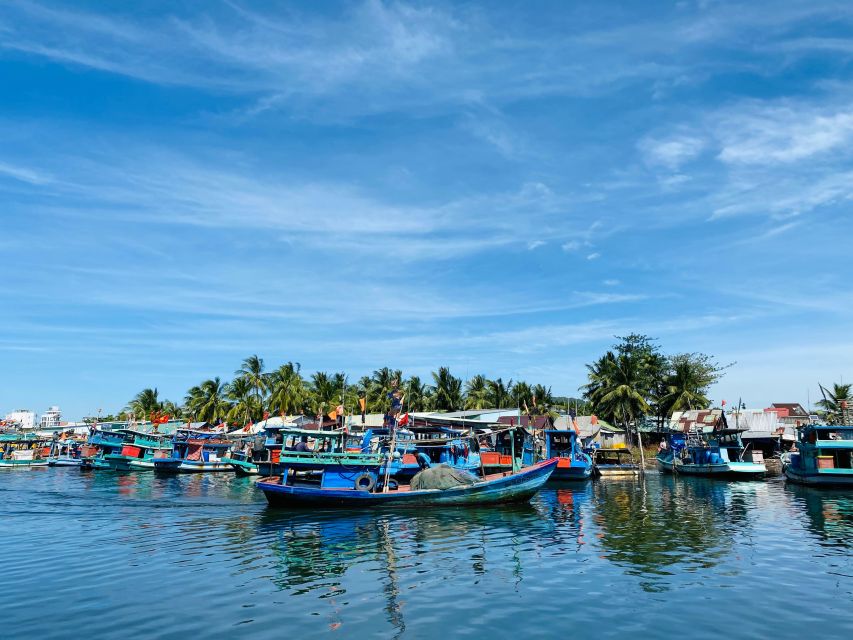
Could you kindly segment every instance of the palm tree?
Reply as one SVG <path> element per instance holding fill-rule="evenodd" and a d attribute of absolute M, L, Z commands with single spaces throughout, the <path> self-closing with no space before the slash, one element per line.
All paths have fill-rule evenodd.
<path fill-rule="evenodd" d="M 831 392 L 821 385 L 819 385 L 823 399 L 815 403 L 827 412 L 827 421 L 831 424 L 845 424 L 845 413 L 850 410 L 851 400 L 850 393 L 853 385 L 849 384 L 843 384 L 833 383 L 833 389 Z"/>
<path fill-rule="evenodd" d="M 497 379 L 489 381 L 487 386 L 488 392 L 488 400 L 492 408 L 507 408 L 514 405 L 512 391 L 514 382 L 510 379 L 505 385 L 501 377 Z"/>
<path fill-rule="evenodd" d="M 337 406 L 337 399 L 339 398 L 340 390 L 334 377 L 324 372 L 316 372 L 311 376 L 310 389 L 310 396 L 312 408 L 317 413 L 321 412 L 326 413 L 330 407 Z"/>
<path fill-rule="evenodd" d="M 537 412 L 546 413 L 552 409 L 555 403 L 551 388 L 537 383 L 531 390 L 532 395 L 535 399 L 536 409 Z"/>
<path fill-rule="evenodd" d="M 127 409 L 136 417 L 143 420 L 149 419 L 152 414 L 160 412 L 163 406 L 158 397 L 158 390 L 155 388 L 146 388 L 139 392 L 128 405 Z"/>
<path fill-rule="evenodd" d="M 705 408 L 710 404 L 710 400 L 704 395 L 710 383 L 702 374 L 702 370 L 694 364 L 689 354 L 682 354 L 671 359 L 672 371 L 666 379 L 663 390 L 664 394 L 660 401 L 664 414 L 669 415 L 675 411 L 680 411 Z"/>
<path fill-rule="evenodd" d="M 260 408 L 257 397 L 254 394 L 255 389 L 248 376 L 240 376 L 227 386 L 226 392 L 227 398 L 233 403 L 227 416 L 228 422 L 241 422 L 246 425 L 251 419 L 257 419 Z"/>
<path fill-rule="evenodd" d="M 646 399 L 648 392 L 648 381 L 642 360 L 627 353 L 615 354 L 609 350 L 598 362 L 588 366 L 590 382 L 584 387 L 595 412 L 621 423 L 627 433 L 634 424 L 641 457 L 641 466 L 644 462 L 641 437 L 637 423 L 638 418 L 650 409 Z"/>
<path fill-rule="evenodd" d="M 489 381 L 483 375 L 479 374 L 473 377 L 466 383 L 465 388 L 466 393 L 465 404 L 465 409 L 484 409 L 489 408 L 488 393 L 488 389 Z"/>
<path fill-rule="evenodd" d="M 212 379 L 206 380 L 199 385 L 189 390 L 187 397 L 187 404 L 196 419 L 215 423 L 225 419 L 230 410 L 231 406 L 225 396 L 227 391 L 226 386 L 218 376 Z"/>
<path fill-rule="evenodd" d="M 512 387 L 511 392 L 511 396 L 514 400 L 513 404 L 518 407 L 522 407 L 526 404 L 528 406 L 528 410 L 533 410 L 532 397 L 533 395 L 531 386 L 523 381 L 518 381 Z"/>
<path fill-rule="evenodd" d="M 301 365 L 297 363 L 288 362 L 277 369 L 270 377 L 270 388 L 269 407 L 270 411 L 278 413 L 282 416 L 295 414 L 301 412 L 304 406 L 306 398 L 306 391 L 304 381 L 300 375 Z"/>
<path fill-rule="evenodd" d="M 431 399 L 431 387 L 421 381 L 418 376 L 412 376 L 405 384 L 402 390 L 405 395 L 405 407 L 407 411 L 425 411 Z"/>
<path fill-rule="evenodd" d="M 462 391 L 462 381 L 452 375 L 447 367 L 440 367 L 438 372 L 433 372 L 432 375 L 434 382 L 434 393 L 432 397 L 432 408 L 439 411 L 451 411 L 460 407 L 463 405 Z"/>
<path fill-rule="evenodd" d="M 396 380 L 396 388 L 399 389 L 402 381 L 402 370 L 393 370 L 387 367 L 381 369 L 375 370 L 371 377 L 371 382 L 369 392 L 367 396 L 368 400 L 368 407 L 373 411 L 382 411 L 386 408 L 385 406 L 388 393 L 394 390 Z"/>
<path fill-rule="evenodd" d="M 235 376 L 246 378 L 254 391 L 255 396 L 259 405 L 262 404 L 263 397 L 269 388 L 269 380 L 268 376 L 264 374 L 264 360 L 256 355 L 252 355 L 244 360 L 240 369 L 235 372 Z"/>

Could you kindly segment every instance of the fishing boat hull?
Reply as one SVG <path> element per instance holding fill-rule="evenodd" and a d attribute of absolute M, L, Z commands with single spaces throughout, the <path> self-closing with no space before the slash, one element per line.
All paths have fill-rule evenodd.
<path fill-rule="evenodd" d="M 48 467 L 48 461 L 43 459 L 41 460 L 0 460 L 0 469 L 23 469 L 37 467 Z"/>
<path fill-rule="evenodd" d="M 404 487 L 387 493 L 374 493 L 352 489 L 327 489 L 316 487 L 283 485 L 280 478 L 270 477 L 259 480 L 256 486 L 263 491 L 271 506 L 314 506 L 346 508 L 419 507 L 432 505 L 455 506 L 467 506 L 527 501 L 548 481 L 557 464 L 557 459 L 551 459 L 523 469 L 517 473 L 488 476 L 484 480 L 471 485 L 444 490 L 408 490 Z"/>
<path fill-rule="evenodd" d="M 116 455 L 108 455 L 104 458 L 111 469 L 118 471 L 152 471 L 156 468 L 154 459 L 144 459 L 131 457 L 118 454 Z"/>
<path fill-rule="evenodd" d="M 559 458 L 558 463 L 549 480 L 554 482 L 573 481 L 581 481 L 589 479 L 592 475 L 592 466 L 575 462 L 567 458 Z"/>
<path fill-rule="evenodd" d="M 785 470 L 786 479 L 794 483 L 810 486 L 840 488 L 853 488 L 853 470 L 849 469 L 823 469 L 815 471 L 803 471 L 795 468 L 789 465 Z"/>
<path fill-rule="evenodd" d="M 623 467 L 625 466 L 615 467 L 602 466 L 600 465 L 595 467 L 595 472 L 599 477 L 606 478 L 639 477 L 639 466 Z"/>
<path fill-rule="evenodd" d="M 676 462 L 674 463 L 672 457 L 664 458 L 658 455 L 656 458 L 658 469 L 665 473 L 675 473 L 692 476 L 715 477 L 729 479 L 762 479 L 766 473 L 766 468 L 763 464 L 744 462 L 728 462 L 699 464 Z"/>
<path fill-rule="evenodd" d="M 84 461 L 79 458 L 48 458 L 48 466 L 67 467 L 80 467 Z"/>
<path fill-rule="evenodd" d="M 238 476 L 252 476 L 261 474 L 257 464 L 240 460 L 230 459 L 223 459 Z"/>
<path fill-rule="evenodd" d="M 155 461 L 155 470 L 159 472 L 174 473 L 233 472 L 233 467 L 224 461 L 193 461 L 177 459 L 159 459 Z"/>

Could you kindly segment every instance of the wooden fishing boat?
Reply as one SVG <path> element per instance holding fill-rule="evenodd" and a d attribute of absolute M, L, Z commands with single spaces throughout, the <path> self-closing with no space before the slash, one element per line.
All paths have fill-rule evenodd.
<path fill-rule="evenodd" d="M 747 452 L 740 438 L 742 430 L 725 428 L 708 433 L 691 432 L 687 434 L 676 432 L 668 434 L 656 458 L 657 465 L 662 472 L 733 479 L 760 479 L 766 475 L 766 467 L 760 452 L 754 454 Z"/>
<path fill-rule="evenodd" d="M 809 425 L 800 429 L 796 452 L 791 453 L 789 461 L 785 466 L 785 476 L 792 482 L 805 485 L 816 486 L 853 488 L 853 426 Z"/>
<path fill-rule="evenodd" d="M 132 441 L 124 443 L 119 453 L 112 453 L 104 456 L 104 460 L 109 464 L 110 468 L 118 471 L 155 470 L 155 459 L 171 458 L 173 436 L 157 433 L 126 430 L 127 435 L 132 436 Z"/>
<path fill-rule="evenodd" d="M 271 476 L 280 475 L 284 469 L 293 469 L 297 471 L 318 471 L 326 467 L 342 466 L 354 469 L 371 468 L 378 468 L 387 457 L 388 448 L 387 444 L 375 451 L 367 452 L 347 447 L 347 434 L 343 431 L 318 431 L 278 425 L 269 427 L 263 440 L 243 449 L 241 457 L 229 457 L 224 460 L 240 475 L 254 475 Z M 404 464 L 402 455 L 393 457 L 391 464 L 391 474 L 394 478 Z"/>
<path fill-rule="evenodd" d="M 443 490 L 433 489 L 413 490 L 407 485 L 400 485 L 385 492 L 376 489 L 376 484 L 368 483 L 373 490 L 359 489 L 350 480 L 350 486 L 341 486 L 342 476 L 338 470 L 328 469 L 323 471 L 319 478 L 303 479 L 299 474 L 291 473 L 260 479 L 256 485 L 265 495 L 271 506 L 315 506 L 353 508 L 394 507 L 420 507 L 433 505 L 452 506 L 464 506 L 527 501 L 545 484 L 557 466 L 558 461 L 554 459 L 540 462 L 515 472 L 506 472 L 489 475 L 471 484 Z"/>
<path fill-rule="evenodd" d="M 230 472 L 234 469 L 227 459 L 227 454 L 232 445 L 229 441 L 221 439 L 223 434 L 217 433 L 180 429 L 175 436 L 171 456 L 154 456 L 153 461 L 155 471 L 171 473 Z"/>
<path fill-rule="evenodd" d="M 591 457 L 582 450 L 577 434 L 574 430 L 543 430 L 544 446 L 544 459 L 556 458 L 559 462 L 550 479 L 554 481 L 588 480 L 592 475 L 593 465 Z"/>
<path fill-rule="evenodd" d="M 46 467 L 48 463 L 47 456 L 50 450 L 49 441 L 35 435 L 16 433 L 7 433 L 0 435 L 0 469 L 24 469 L 38 467 Z"/>
<path fill-rule="evenodd" d="M 629 449 L 623 448 L 595 448 L 589 450 L 593 463 L 593 474 L 599 477 L 605 478 L 622 477 L 635 477 L 639 475 L 640 465 L 634 458 L 633 454 Z"/>
<path fill-rule="evenodd" d="M 106 459 L 106 455 L 119 453 L 126 442 L 132 441 L 133 432 L 122 429 L 114 430 L 92 427 L 88 438 L 81 451 L 81 470 L 110 469 L 110 466 Z"/>
<path fill-rule="evenodd" d="M 83 463 L 79 441 L 73 440 L 62 440 L 54 441 L 51 446 L 51 450 L 48 460 L 48 466 L 69 467 L 80 467 Z"/>

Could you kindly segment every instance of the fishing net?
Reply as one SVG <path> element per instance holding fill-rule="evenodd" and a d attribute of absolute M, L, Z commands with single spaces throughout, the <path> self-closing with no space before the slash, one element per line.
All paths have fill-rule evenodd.
<path fill-rule="evenodd" d="M 476 477 L 469 473 L 461 470 L 456 469 L 446 464 L 441 464 L 423 470 L 416 474 L 412 479 L 410 484 L 411 490 L 418 490 L 433 489 L 444 490 L 473 484 L 477 481 Z"/>

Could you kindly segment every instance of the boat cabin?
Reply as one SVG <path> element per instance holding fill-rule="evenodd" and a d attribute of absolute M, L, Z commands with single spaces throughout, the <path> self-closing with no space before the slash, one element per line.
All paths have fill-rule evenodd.
<path fill-rule="evenodd" d="M 811 425 L 800 430 L 800 456 L 804 469 L 823 469 L 846 470 L 853 472 L 853 426 Z M 810 455 L 804 455 L 807 450 Z"/>

